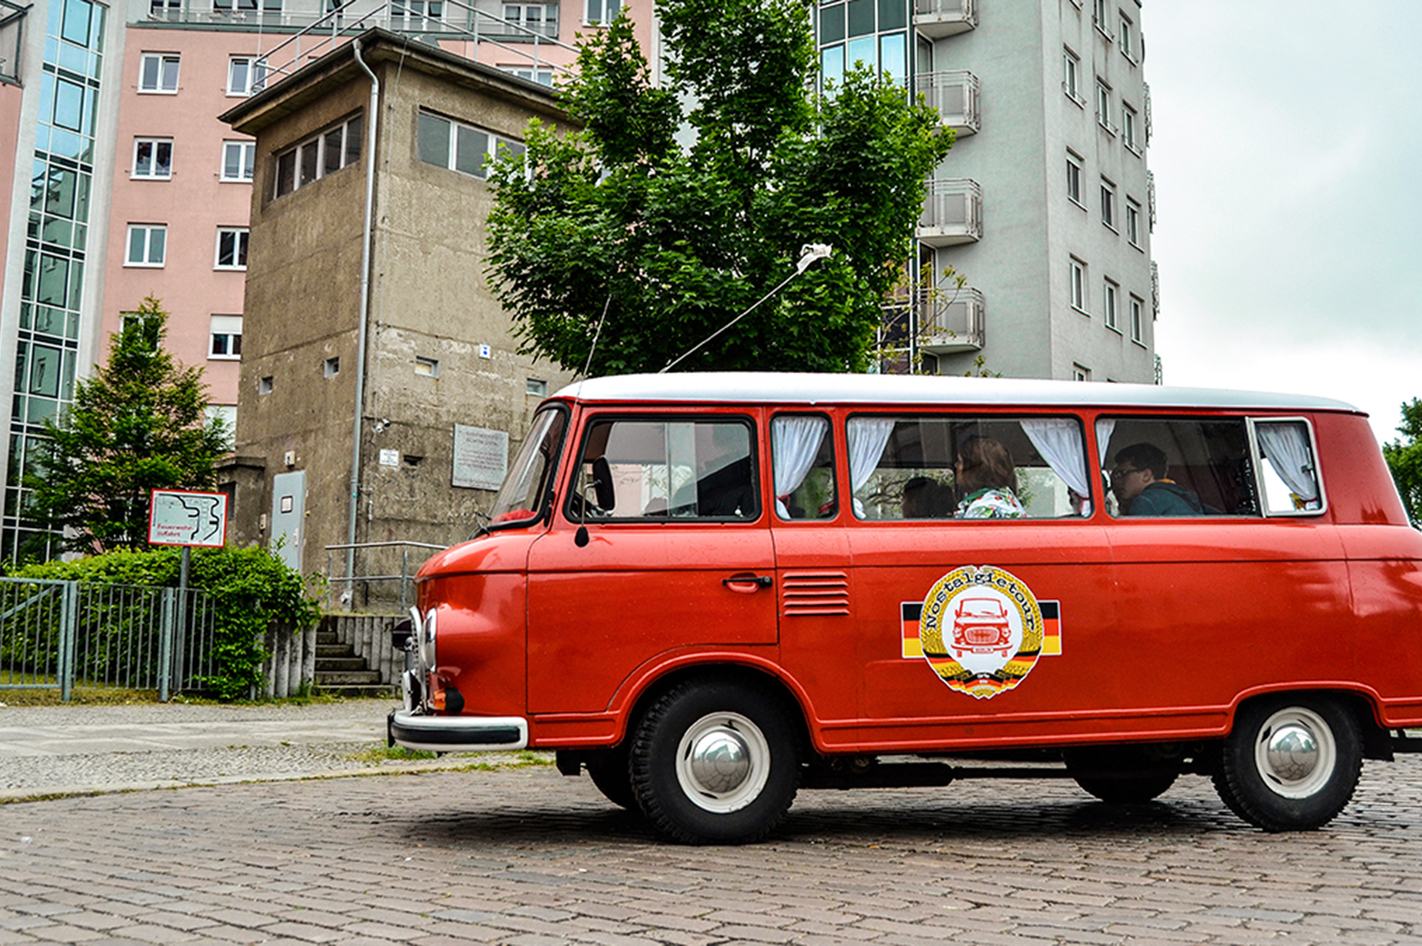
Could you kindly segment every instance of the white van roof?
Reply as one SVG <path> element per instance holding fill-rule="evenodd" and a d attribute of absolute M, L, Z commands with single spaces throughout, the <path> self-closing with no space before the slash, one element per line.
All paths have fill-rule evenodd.
<path fill-rule="evenodd" d="M 1128 408 L 1203 408 L 1359 412 L 1349 403 L 1321 397 L 1205 388 L 1173 387 L 1139 384 L 959 377 L 949 376 L 748 372 L 691 372 L 659 374 L 636 374 L 585 379 L 562 388 L 555 396 L 590 402 L 669 402 L 815 404 L 962 404 Z"/>

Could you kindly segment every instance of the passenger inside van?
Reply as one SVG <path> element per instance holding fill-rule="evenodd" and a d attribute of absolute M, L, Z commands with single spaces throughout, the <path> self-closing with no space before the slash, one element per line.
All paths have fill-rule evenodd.
<path fill-rule="evenodd" d="M 949 487 L 927 476 L 915 476 L 905 482 L 903 489 L 902 514 L 904 519 L 948 518 L 952 507 L 951 494 Z"/>
<path fill-rule="evenodd" d="M 958 518 L 983 519 L 1023 518 L 1028 514 L 1016 495 L 1017 478 L 1011 454 L 1001 442 L 993 438 L 973 436 L 961 443 L 955 463 L 955 480 L 962 495 L 956 514 Z"/>
<path fill-rule="evenodd" d="M 1168 463 L 1166 453 L 1152 443 L 1140 442 L 1121 449 L 1117 454 L 1110 476 L 1110 488 L 1119 503 L 1122 514 L 1131 516 L 1160 517 L 1200 516 L 1207 511 L 1197 494 L 1167 477 Z"/>

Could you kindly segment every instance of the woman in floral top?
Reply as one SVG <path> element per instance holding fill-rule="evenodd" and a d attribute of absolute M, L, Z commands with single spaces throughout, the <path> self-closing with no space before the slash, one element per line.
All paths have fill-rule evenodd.
<path fill-rule="evenodd" d="M 962 498 L 955 513 L 956 517 L 972 519 L 1023 518 L 1028 514 L 1015 495 L 1016 479 L 1015 468 L 1009 451 L 999 440 L 985 437 L 969 437 L 960 445 L 955 465 L 956 483 Z"/>

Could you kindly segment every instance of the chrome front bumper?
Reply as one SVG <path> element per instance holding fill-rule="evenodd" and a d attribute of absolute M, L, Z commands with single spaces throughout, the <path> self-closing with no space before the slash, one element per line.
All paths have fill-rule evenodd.
<path fill-rule="evenodd" d="M 512 751 L 525 748 L 528 743 L 528 726 L 526 718 L 516 717 L 433 716 L 413 710 L 394 710 L 386 719 L 389 745 L 400 745 L 408 749 L 441 752 Z"/>

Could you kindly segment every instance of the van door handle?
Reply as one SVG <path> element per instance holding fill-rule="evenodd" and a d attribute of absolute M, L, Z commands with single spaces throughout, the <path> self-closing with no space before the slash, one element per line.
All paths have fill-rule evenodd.
<path fill-rule="evenodd" d="M 773 586 L 774 582 L 773 578 L 769 576 L 745 575 L 727 577 L 722 580 L 722 585 L 741 593 L 751 593 L 761 588 L 768 588 Z M 749 585 L 754 587 L 737 587 Z"/>

